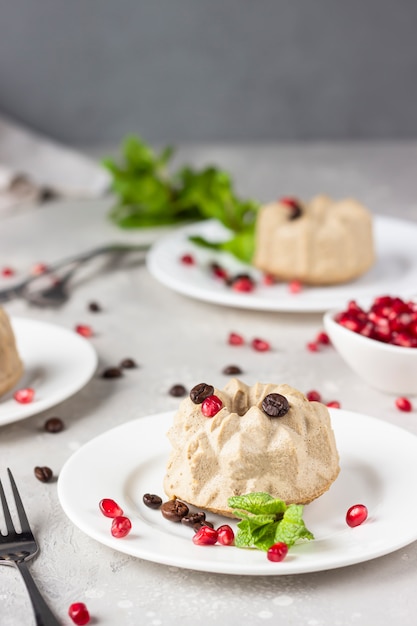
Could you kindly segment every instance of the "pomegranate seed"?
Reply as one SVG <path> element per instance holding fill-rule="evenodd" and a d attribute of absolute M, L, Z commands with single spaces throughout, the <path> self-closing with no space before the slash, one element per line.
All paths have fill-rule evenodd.
<path fill-rule="evenodd" d="M 31 275 L 35 276 L 44 274 L 48 269 L 47 265 L 43 263 L 38 263 L 34 265 L 33 265 L 30 271 Z"/>
<path fill-rule="evenodd" d="M 192 538 L 193 543 L 196 545 L 213 545 L 217 542 L 218 538 L 218 533 L 215 529 L 208 526 L 202 526 L 195 534 Z"/>
<path fill-rule="evenodd" d="M 32 402 L 34 398 L 35 392 L 33 388 L 24 388 L 17 390 L 13 395 L 14 399 L 18 402 L 22 404 L 27 404 Z"/>
<path fill-rule="evenodd" d="M 213 263 L 211 267 L 213 275 L 217 278 L 224 280 L 228 280 L 228 275 L 226 270 L 222 267 L 216 263 Z"/>
<path fill-rule="evenodd" d="M 412 404 L 408 398 L 404 397 L 399 397 L 395 400 L 395 404 L 397 408 L 401 411 L 406 412 L 410 412 L 412 409 Z"/>
<path fill-rule="evenodd" d="M 70 605 L 68 611 L 68 615 L 77 626 L 82 626 L 89 623 L 90 617 L 88 610 L 85 604 L 81 602 L 77 602 Z"/>
<path fill-rule="evenodd" d="M 366 506 L 362 504 L 358 504 L 351 506 L 348 510 L 346 514 L 346 521 L 347 525 L 351 527 L 355 527 L 362 524 L 366 520 L 368 516 L 368 511 Z"/>
<path fill-rule="evenodd" d="M 275 562 L 279 562 L 283 560 L 286 556 L 288 552 L 288 545 L 282 542 L 277 542 L 279 543 L 274 544 L 269 548 L 267 552 L 267 556 L 268 560 Z"/>
<path fill-rule="evenodd" d="M 302 291 L 303 287 L 301 282 L 297 280 L 293 280 L 288 283 L 288 289 L 290 293 L 295 294 L 296 294 Z"/>
<path fill-rule="evenodd" d="M 255 285 L 252 279 L 248 277 L 241 277 L 239 278 L 238 278 L 232 282 L 232 288 L 234 291 L 243 292 L 251 292 L 255 289 Z"/>
<path fill-rule="evenodd" d="M 14 269 L 10 267 L 3 267 L 1 271 L 2 276 L 6 277 L 10 277 L 14 275 L 15 273 Z"/>
<path fill-rule="evenodd" d="M 313 390 L 306 392 L 306 398 L 310 401 L 322 402 L 321 401 L 321 395 L 318 391 L 314 390 Z"/>
<path fill-rule="evenodd" d="M 130 532 L 132 525 L 130 519 L 124 516 L 118 516 L 113 519 L 111 526 L 111 534 L 116 538 L 122 538 L 126 536 Z"/>
<path fill-rule="evenodd" d="M 180 258 L 180 262 L 185 265 L 194 265 L 195 263 L 194 257 L 190 254 L 183 254 Z"/>
<path fill-rule="evenodd" d="M 101 511 L 106 517 L 113 518 L 123 516 L 123 511 L 117 503 L 112 499 L 105 498 L 100 501 L 99 506 Z"/>
<path fill-rule="evenodd" d="M 319 350 L 319 346 L 317 342 L 310 342 L 306 344 L 306 346 L 307 350 L 311 352 L 318 352 Z"/>
<path fill-rule="evenodd" d="M 269 274 L 264 274 L 262 278 L 262 282 L 265 286 L 269 286 L 274 285 L 277 281 L 277 280 L 273 275 Z"/>
<path fill-rule="evenodd" d="M 210 395 L 202 402 L 201 409 L 204 416 L 209 417 L 214 417 L 221 409 L 223 405 L 221 400 L 215 395 Z"/>
<path fill-rule="evenodd" d="M 218 539 L 217 539 L 220 544 L 225 545 L 232 545 L 234 542 L 234 532 L 232 528 L 228 525 L 226 524 L 221 526 L 217 529 Z"/>
<path fill-rule="evenodd" d="M 239 334 L 232 332 L 229 335 L 228 339 L 228 343 L 231 345 L 235 345 L 235 346 L 244 344 L 244 338 Z"/>
<path fill-rule="evenodd" d="M 330 408 L 335 408 L 339 409 L 341 406 L 340 402 L 338 401 L 331 401 L 327 403 L 326 402 L 326 406 Z"/>
<path fill-rule="evenodd" d="M 298 208 L 299 204 L 296 198 L 292 197 L 283 197 L 279 199 L 279 203 L 282 204 L 283 204 L 292 208 Z"/>
<path fill-rule="evenodd" d="M 270 350 L 271 348 L 270 343 L 265 340 L 258 338 L 254 338 L 251 343 L 252 348 L 257 351 L 261 352 L 265 352 Z"/>
<path fill-rule="evenodd" d="M 331 343 L 328 334 L 325 332 L 319 332 L 316 338 L 316 343 L 324 345 L 328 345 Z"/>
<path fill-rule="evenodd" d="M 82 325 L 80 324 L 75 327 L 76 332 L 82 336 L 86 338 L 88 338 L 92 336 L 93 335 L 93 331 L 91 327 L 87 325 Z"/>

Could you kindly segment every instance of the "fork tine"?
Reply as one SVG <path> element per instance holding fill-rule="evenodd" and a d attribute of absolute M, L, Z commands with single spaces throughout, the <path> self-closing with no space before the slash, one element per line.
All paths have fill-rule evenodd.
<path fill-rule="evenodd" d="M 28 521 L 24 507 L 18 490 L 13 476 L 11 471 L 8 467 L 7 470 L 9 477 L 16 505 L 16 507 L 20 523 L 22 533 L 31 532 L 30 526 Z"/>
<path fill-rule="evenodd" d="M 2 484 L 0 479 L 0 497 L 3 509 L 6 526 L 8 533 L 16 533 L 10 513 L 5 494 Z"/>

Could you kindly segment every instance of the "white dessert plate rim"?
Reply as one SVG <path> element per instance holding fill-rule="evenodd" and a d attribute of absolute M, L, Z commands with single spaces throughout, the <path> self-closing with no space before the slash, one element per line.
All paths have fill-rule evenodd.
<path fill-rule="evenodd" d="M 74 331 L 51 323 L 32 319 L 11 316 L 10 321 L 15 335 L 17 347 L 24 366 L 24 373 L 13 389 L 0 398 L 0 426 L 21 420 L 32 415 L 39 413 L 52 407 L 76 393 L 90 380 L 97 367 L 97 356 L 95 350 L 89 342 Z M 13 397 L 13 393 L 18 389 L 32 387 L 35 391 L 34 401 L 27 404 L 19 404 Z"/>
<path fill-rule="evenodd" d="M 242 575 L 281 575 L 298 574 L 340 568 L 383 556 L 404 547 L 417 539 L 417 503 L 410 495 L 414 490 L 414 477 L 417 471 L 417 437 L 405 430 L 379 419 L 340 409 L 330 409 L 331 416 L 340 455 L 341 473 L 329 491 L 304 509 L 304 518 L 308 527 L 315 534 L 315 540 L 294 546 L 282 563 L 269 563 L 264 552 L 217 545 L 207 547 L 195 546 L 191 539 L 192 529 L 165 520 L 159 511 L 147 508 L 142 501 L 143 493 L 155 493 L 163 497 L 162 483 L 170 447 L 165 434 L 172 422 L 173 411 L 135 419 L 103 433 L 83 446 L 67 460 L 58 477 L 58 495 L 62 508 L 72 523 L 91 538 L 112 549 L 135 557 L 170 566 L 216 573 Z M 110 532 L 111 520 L 102 515 L 98 505 L 101 498 L 113 498 L 132 520 L 132 531 L 124 539 L 115 539 Z M 348 507 L 359 502 L 368 506 L 369 516 L 365 523 L 353 529 L 346 525 L 345 516 Z M 230 523 L 235 527 L 235 520 L 207 515 L 215 524 Z"/>
<path fill-rule="evenodd" d="M 253 267 L 240 262 L 228 254 L 205 249 L 192 244 L 188 239 L 190 235 L 199 235 L 215 241 L 227 238 L 227 231 L 217 220 L 209 220 L 177 228 L 154 243 L 147 256 L 147 267 L 153 277 L 166 286 L 179 293 L 200 300 L 221 305 L 247 309 L 281 312 L 322 312 L 345 305 L 351 299 L 371 300 L 382 293 L 390 293 L 406 297 L 414 296 L 417 279 L 417 223 L 396 218 L 376 215 L 374 219 L 374 236 L 377 259 L 374 266 L 363 276 L 349 283 L 324 287 L 305 287 L 298 293 L 290 293 L 287 283 L 266 286 L 262 284 L 261 273 Z M 235 292 L 222 281 L 213 277 L 209 267 L 214 260 L 234 274 L 249 272 L 258 282 L 256 289 L 250 293 Z M 179 258 L 185 253 L 191 253 L 196 259 L 195 265 L 183 265 Z"/>

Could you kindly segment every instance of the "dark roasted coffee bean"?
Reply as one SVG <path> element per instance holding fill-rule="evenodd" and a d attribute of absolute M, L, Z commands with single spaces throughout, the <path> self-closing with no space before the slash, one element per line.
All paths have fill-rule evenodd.
<path fill-rule="evenodd" d="M 42 482 L 48 482 L 52 479 L 53 474 L 52 470 L 48 467 L 45 466 L 41 467 L 37 466 L 34 468 L 34 472 L 37 479 Z"/>
<path fill-rule="evenodd" d="M 290 407 L 288 401 L 286 397 L 278 393 L 271 393 L 264 398 L 262 402 L 262 409 L 268 416 L 273 417 L 282 417 L 288 412 Z"/>
<path fill-rule="evenodd" d="M 294 203 L 290 208 L 289 218 L 291 221 L 297 219 L 301 216 L 303 212 L 301 206 L 297 204 L 294 201 Z"/>
<path fill-rule="evenodd" d="M 122 376 L 123 375 L 121 369 L 117 367 L 110 367 L 106 369 L 103 372 L 101 377 L 106 379 L 117 378 Z"/>
<path fill-rule="evenodd" d="M 122 360 L 120 364 L 120 367 L 126 369 L 130 369 L 137 368 L 137 364 L 133 359 L 129 358 L 126 358 Z"/>
<path fill-rule="evenodd" d="M 226 366 L 223 370 L 222 373 L 226 375 L 238 375 L 243 373 L 240 367 L 235 365 L 228 365 L 230 366 Z"/>
<path fill-rule="evenodd" d="M 190 398 L 194 404 L 201 404 L 209 396 L 213 395 L 214 391 L 214 386 L 204 383 L 200 383 L 193 387 L 190 392 Z"/>
<path fill-rule="evenodd" d="M 195 513 L 191 513 L 185 516 L 181 519 L 181 523 L 187 526 L 195 527 L 193 526 L 196 524 L 205 521 L 205 513 L 203 512 L 199 512 Z"/>
<path fill-rule="evenodd" d="M 181 501 L 176 499 L 172 499 L 163 503 L 161 506 L 161 510 L 163 517 L 170 521 L 175 522 L 180 522 L 183 517 L 188 514 L 189 510 L 187 505 Z"/>
<path fill-rule="evenodd" d="M 89 311 L 92 312 L 101 312 L 101 306 L 96 302 L 90 302 L 88 306 Z"/>
<path fill-rule="evenodd" d="M 199 531 L 201 527 L 205 526 L 209 526 L 210 528 L 214 528 L 214 524 L 212 522 L 204 520 L 205 521 L 198 522 L 195 524 L 193 526 L 194 531 L 197 532 Z"/>
<path fill-rule="evenodd" d="M 155 494 L 150 494 L 148 493 L 143 495 L 143 501 L 146 506 L 153 509 L 159 509 L 162 504 L 162 500 L 159 496 Z"/>
<path fill-rule="evenodd" d="M 169 390 L 169 394 L 174 397 L 181 397 L 185 395 L 186 393 L 186 389 L 183 385 L 179 384 L 174 384 Z"/>
<path fill-rule="evenodd" d="M 52 433 L 56 433 L 61 432 L 64 428 L 64 424 L 62 420 L 58 417 L 51 417 L 45 422 L 44 427 L 45 431 Z"/>

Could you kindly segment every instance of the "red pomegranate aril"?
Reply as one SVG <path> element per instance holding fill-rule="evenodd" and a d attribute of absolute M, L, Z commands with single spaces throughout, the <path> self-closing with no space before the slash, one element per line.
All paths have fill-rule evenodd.
<path fill-rule="evenodd" d="M 68 615 L 77 626 L 83 626 L 89 623 L 90 617 L 88 610 L 85 604 L 81 602 L 77 602 L 70 605 L 68 611 Z"/>
<path fill-rule="evenodd" d="M 194 257 L 191 254 L 187 253 L 188 254 L 183 254 L 180 258 L 180 262 L 185 265 L 194 265 L 195 263 Z"/>
<path fill-rule="evenodd" d="M 296 208 L 300 205 L 299 204 L 298 200 L 294 197 L 283 197 L 279 199 L 279 203 L 282 204 L 283 204 L 292 208 Z"/>
<path fill-rule="evenodd" d="M 318 391 L 314 390 L 313 390 L 306 392 L 306 398 L 310 401 L 322 402 L 321 401 L 321 395 Z"/>
<path fill-rule="evenodd" d="M 225 524 L 217 528 L 218 539 L 216 540 L 222 545 L 233 545 L 235 536 L 233 529 L 229 525 Z"/>
<path fill-rule="evenodd" d="M 9 267 L 3 267 L 1 271 L 2 276 L 5 277 L 9 277 L 14 276 L 15 272 L 13 268 Z"/>
<path fill-rule="evenodd" d="M 273 275 L 269 274 L 264 274 L 262 278 L 262 283 L 266 286 L 271 286 L 275 284 L 276 284 L 277 280 Z"/>
<path fill-rule="evenodd" d="M 218 533 L 215 529 L 208 526 L 202 526 L 194 535 L 192 538 L 193 544 L 202 546 L 206 545 L 214 545 L 218 540 Z"/>
<path fill-rule="evenodd" d="M 290 293 L 295 294 L 299 293 L 302 291 L 303 287 L 302 283 L 298 280 L 293 280 L 288 283 L 288 289 Z"/>
<path fill-rule="evenodd" d="M 242 277 L 237 279 L 232 282 L 232 288 L 234 291 L 241 292 L 251 292 L 255 289 L 255 285 L 252 279 L 248 277 Z"/>
<path fill-rule="evenodd" d="M 331 401 L 325 404 L 329 408 L 335 408 L 339 409 L 341 406 L 340 402 L 338 401 Z"/>
<path fill-rule="evenodd" d="M 311 352 L 318 352 L 319 350 L 319 346 L 317 342 L 308 342 L 306 345 L 307 350 Z"/>
<path fill-rule="evenodd" d="M 132 525 L 130 519 L 124 516 L 118 516 L 113 519 L 111 526 L 111 534 L 116 538 L 122 538 L 126 536 L 130 532 Z"/>
<path fill-rule="evenodd" d="M 27 404 L 32 402 L 34 398 L 35 392 L 36 391 L 32 388 L 23 388 L 14 392 L 13 396 L 16 401 L 22 404 Z"/>
<path fill-rule="evenodd" d="M 229 345 L 235 345 L 233 346 L 243 345 L 244 343 L 244 337 L 237 333 L 231 332 L 228 337 L 228 341 Z"/>
<path fill-rule="evenodd" d="M 123 511 L 119 505 L 112 499 L 104 498 L 99 502 L 99 507 L 101 511 L 106 517 L 113 518 L 123 516 Z"/>
<path fill-rule="evenodd" d="M 92 337 L 93 333 L 93 331 L 91 327 L 87 325 L 78 324 L 80 325 L 76 325 L 75 329 L 77 333 L 86 338 Z"/>
<path fill-rule="evenodd" d="M 393 345 L 405 347 L 409 348 L 416 347 L 416 343 L 417 343 L 413 337 L 407 333 L 404 332 L 392 333 L 392 340 L 391 342 Z"/>
<path fill-rule="evenodd" d="M 406 412 L 411 412 L 413 407 L 411 402 L 408 398 L 404 397 L 400 397 L 396 398 L 395 403 L 396 407 L 401 411 Z"/>
<path fill-rule="evenodd" d="M 322 331 L 323 332 L 319 332 L 316 338 L 316 342 L 323 345 L 330 345 L 330 339 L 327 333 Z"/>
<path fill-rule="evenodd" d="M 31 275 L 36 276 L 44 274 L 48 269 L 48 266 L 44 263 L 35 263 L 37 264 L 33 265 L 30 271 Z"/>
<path fill-rule="evenodd" d="M 209 395 L 202 403 L 201 408 L 202 412 L 205 417 L 214 417 L 221 409 L 223 405 L 221 400 L 215 395 Z"/>
<path fill-rule="evenodd" d="M 279 542 L 274 544 L 269 548 L 267 552 L 267 556 L 268 560 L 275 562 L 280 562 L 286 558 L 288 551 L 288 545 L 282 542 Z"/>
<path fill-rule="evenodd" d="M 217 264 L 212 264 L 212 272 L 215 277 L 220 279 L 223 280 L 227 280 L 228 278 L 228 274 L 226 270 L 224 268 Z"/>
<path fill-rule="evenodd" d="M 358 504 L 351 506 L 348 510 L 346 514 L 346 521 L 347 525 L 353 528 L 360 525 L 367 519 L 368 515 L 368 511 L 366 506 L 362 504 Z"/>
<path fill-rule="evenodd" d="M 254 338 L 251 343 L 252 348 L 257 351 L 261 352 L 265 352 L 270 350 L 271 348 L 270 343 L 267 341 L 263 339 L 259 338 Z"/>

